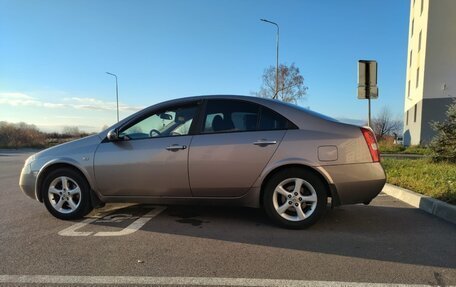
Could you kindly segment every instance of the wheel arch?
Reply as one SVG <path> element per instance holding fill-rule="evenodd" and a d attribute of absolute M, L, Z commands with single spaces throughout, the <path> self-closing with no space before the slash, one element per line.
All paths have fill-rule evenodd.
<path fill-rule="evenodd" d="M 263 179 L 261 183 L 260 194 L 259 202 L 261 207 L 263 204 L 263 196 L 267 182 L 276 174 L 281 171 L 288 169 L 295 168 L 301 169 L 314 174 L 320 178 L 326 187 L 327 196 L 332 198 L 332 205 L 336 206 L 340 205 L 340 201 L 337 192 L 336 188 L 330 177 L 325 172 L 323 169 L 316 167 L 312 167 L 308 165 L 295 163 L 291 163 L 282 165 L 276 167 L 267 172 Z"/>
<path fill-rule="evenodd" d="M 85 170 L 78 166 L 78 164 L 71 161 L 65 160 L 56 160 L 49 162 L 42 167 L 39 172 L 37 176 L 35 187 L 35 191 L 36 197 L 38 201 L 43 202 L 43 193 L 42 188 L 43 182 L 47 174 L 52 171 L 63 168 L 68 168 L 73 170 L 80 174 L 84 178 L 88 184 L 90 188 L 91 197 L 96 196 L 96 195 L 93 191 L 93 186 L 89 179 L 87 172 Z"/>

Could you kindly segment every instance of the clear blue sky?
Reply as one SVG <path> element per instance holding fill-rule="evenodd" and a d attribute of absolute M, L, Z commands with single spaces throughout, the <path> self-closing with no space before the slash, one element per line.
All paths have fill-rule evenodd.
<path fill-rule="evenodd" d="M 309 89 L 307 97 L 298 104 L 334 117 L 364 120 L 367 113 L 367 102 L 356 99 L 357 63 L 358 59 L 376 59 L 379 64 L 379 78 L 380 98 L 372 102 L 374 113 L 385 105 L 398 117 L 402 115 L 405 81 L 409 9 L 409 0 L 372 0 L 256 1 L 250 0 L 228 1 L 184 0 L 180 1 L 56 0 L 50 1 L 0 0 L 0 121 L 33 123 L 44 129 L 59 129 L 64 125 L 78 126 L 83 130 L 96 131 L 115 122 L 115 81 L 105 70 L 119 75 L 119 93 L 123 117 L 140 108 L 168 99 L 204 94 L 249 94 L 260 89 L 262 71 L 270 65 L 275 65 L 275 27 L 259 21 L 262 17 L 280 24 L 280 63 L 294 63 L 299 67 Z"/>

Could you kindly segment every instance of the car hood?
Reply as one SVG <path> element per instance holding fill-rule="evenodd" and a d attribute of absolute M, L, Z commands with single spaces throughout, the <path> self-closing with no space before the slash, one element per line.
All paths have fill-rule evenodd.
<path fill-rule="evenodd" d="M 79 154 L 84 153 L 93 154 L 96 148 L 102 139 L 96 134 L 90 136 L 58 145 L 44 150 L 33 155 L 33 159 L 47 158 L 64 156 L 66 157 L 70 157 L 75 154 Z"/>

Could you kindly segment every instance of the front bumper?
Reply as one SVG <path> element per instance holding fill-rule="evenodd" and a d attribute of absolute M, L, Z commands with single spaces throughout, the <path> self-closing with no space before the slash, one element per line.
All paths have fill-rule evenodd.
<path fill-rule="evenodd" d="M 343 165 L 325 166 L 323 167 L 332 179 L 340 201 L 340 204 L 368 203 L 380 193 L 386 182 L 386 175 L 380 163 L 373 163 L 351 164 Z"/>
<path fill-rule="evenodd" d="M 36 194 L 35 190 L 36 180 L 36 172 L 33 172 L 31 168 L 31 164 L 26 162 L 21 172 L 19 183 L 19 185 L 22 191 L 28 196 L 33 199 L 38 200 Z"/>

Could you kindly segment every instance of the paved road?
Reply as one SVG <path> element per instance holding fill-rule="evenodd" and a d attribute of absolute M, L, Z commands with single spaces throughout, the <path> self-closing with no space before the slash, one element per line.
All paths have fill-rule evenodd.
<path fill-rule="evenodd" d="M 297 285 L 318 285 L 327 282 L 346 282 L 356 286 L 367 286 L 364 282 L 443 285 L 456 285 L 456 227 L 382 194 L 368 206 L 358 205 L 329 209 L 325 217 L 316 225 L 306 230 L 297 231 L 281 229 L 271 225 L 261 210 L 242 208 L 196 207 L 155 207 L 147 205 L 109 205 L 90 214 L 85 221 L 61 221 L 50 216 L 41 204 L 30 199 L 20 192 L 17 178 L 26 155 L 18 153 L 9 155 L 3 152 L 0 159 L 0 283 L 11 282 L 8 286 L 27 285 L 45 286 L 52 282 L 82 284 L 109 277 L 112 283 L 156 284 L 231 285 Z M 262 279 L 301 280 L 305 281 L 270 281 Z M 250 278 L 243 282 L 233 278 Z"/>

